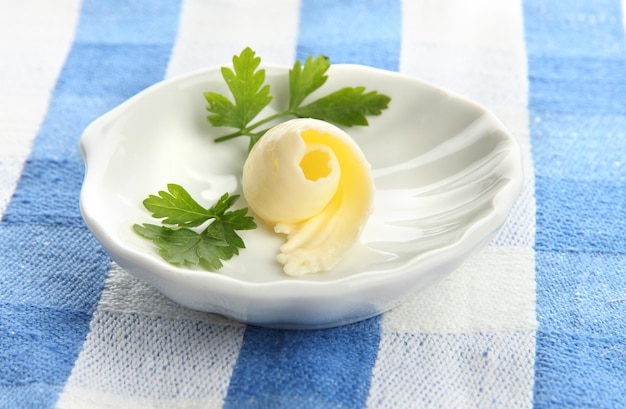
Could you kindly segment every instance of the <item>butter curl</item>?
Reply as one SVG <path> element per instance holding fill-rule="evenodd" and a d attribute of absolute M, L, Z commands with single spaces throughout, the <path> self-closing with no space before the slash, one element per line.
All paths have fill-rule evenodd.
<path fill-rule="evenodd" d="M 372 211 L 374 187 L 369 164 L 359 147 L 351 137 L 338 127 L 322 121 L 311 119 L 295 119 L 281 124 L 269 130 L 251 150 L 243 169 L 243 193 L 251 210 L 261 219 L 274 227 L 275 232 L 287 234 L 287 240 L 276 259 L 283 265 L 286 274 L 295 276 L 329 270 L 335 266 L 358 239 Z"/>

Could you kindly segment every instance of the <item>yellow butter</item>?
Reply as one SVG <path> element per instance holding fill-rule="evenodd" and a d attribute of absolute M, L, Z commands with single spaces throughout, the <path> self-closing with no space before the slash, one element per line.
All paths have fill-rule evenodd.
<path fill-rule="evenodd" d="M 243 169 L 243 193 L 251 210 L 261 219 L 274 226 L 275 232 L 287 234 L 287 241 L 281 248 L 277 260 L 284 265 L 285 274 L 295 276 L 326 271 L 334 267 L 358 239 L 372 211 L 374 187 L 369 164 L 359 147 L 349 135 L 334 125 L 314 119 L 295 119 L 281 124 L 269 130 L 251 150 Z"/>

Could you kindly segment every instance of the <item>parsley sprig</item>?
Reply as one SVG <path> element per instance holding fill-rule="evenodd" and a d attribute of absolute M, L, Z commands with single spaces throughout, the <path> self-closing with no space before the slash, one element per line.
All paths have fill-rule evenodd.
<path fill-rule="evenodd" d="M 391 98 L 376 91 L 366 92 L 365 87 L 346 87 L 307 103 L 307 97 L 324 85 L 328 77 L 326 73 L 330 66 L 330 60 L 324 56 L 308 57 L 303 64 L 298 60 L 289 72 L 289 101 L 284 110 L 261 119 L 256 119 L 274 98 L 270 94 L 270 85 L 265 83 L 265 70 L 259 68 L 261 60 L 249 46 L 233 58 L 233 68 L 221 67 L 221 73 L 232 95 L 232 99 L 215 92 L 204 92 L 209 114 L 206 119 L 214 126 L 234 128 L 234 132 L 215 138 L 216 143 L 242 136 L 249 136 L 249 150 L 269 129 L 269 123 L 288 117 L 316 118 L 347 127 L 368 125 L 367 116 L 380 115 L 388 106 Z M 151 195 L 142 202 L 155 219 L 162 219 L 160 225 L 146 223 L 133 225 L 134 231 L 155 244 L 159 253 L 167 262 L 177 265 L 201 265 L 210 270 L 217 270 L 223 266 L 222 262 L 230 259 L 246 246 L 236 231 L 257 228 L 253 218 L 247 215 L 247 207 L 229 211 L 240 196 L 226 193 L 210 208 L 205 208 L 196 202 L 182 186 L 175 184 L 168 184 L 168 191 L 159 191 L 157 195 Z"/>
<path fill-rule="evenodd" d="M 289 74 L 289 103 L 286 109 L 252 123 L 258 115 L 272 100 L 269 84 L 265 84 L 265 69 L 258 69 L 261 59 L 247 46 L 239 56 L 233 56 L 233 69 L 222 67 L 222 75 L 232 95 L 234 102 L 223 95 L 213 92 L 207 92 L 203 95 L 208 103 L 206 109 L 211 113 L 206 117 L 214 127 L 227 127 L 236 128 L 234 132 L 215 138 L 216 143 L 242 136 L 250 137 L 249 150 L 259 140 L 268 129 L 262 126 L 276 120 L 290 116 L 294 117 L 315 118 L 347 127 L 368 125 L 367 116 L 380 115 L 390 102 L 390 97 L 375 91 L 366 92 L 365 87 L 345 87 L 306 104 L 305 99 L 325 83 L 328 77 L 326 73 L 330 66 L 329 59 L 321 55 L 315 58 L 308 57 L 304 64 L 297 60 Z"/>
<path fill-rule="evenodd" d="M 198 204 L 182 186 L 175 184 L 168 184 L 168 191 L 159 191 L 157 195 L 151 195 L 143 201 L 144 206 L 151 212 L 154 218 L 161 219 L 166 226 L 150 224 L 135 224 L 132 229 L 145 238 L 150 240 L 157 246 L 159 254 L 168 262 L 177 265 L 202 265 L 211 270 L 216 270 L 222 267 L 222 260 L 228 260 L 239 253 L 239 249 L 245 248 L 244 242 L 236 232 L 238 230 L 249 230 L 257 227 L 252 216 L 247 216 L 247 208 L 228 211 L 240 196 L 226 193 L 210 208 L 205 208 Z M 201 226 L 211 221 L 201 232 L 191 229 Z"/>

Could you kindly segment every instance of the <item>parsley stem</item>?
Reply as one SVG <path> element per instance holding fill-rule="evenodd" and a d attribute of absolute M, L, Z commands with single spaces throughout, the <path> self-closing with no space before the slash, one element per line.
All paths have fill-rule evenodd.
<path fill-rule="evenodd" d="M 272 121 L 279 118 L 287 116 L 293 113 L 289 110 L 280 112 L 265 118 L 244 128 L 229 134 L 214 139 L 215 142 L 221 142 L 225 141 L 241 136 L 249 136 L 257 139 L 261 138 L 259 134 L 253 134 L 252 131 L 262 125 Z"/>
<path fill-rule="evenodd" d="M 221 142 L 229 140 L 234 138 L 237 137 L 245 135 L 242 130 L 232 133 L 214 139 L 214 142 Z"/>

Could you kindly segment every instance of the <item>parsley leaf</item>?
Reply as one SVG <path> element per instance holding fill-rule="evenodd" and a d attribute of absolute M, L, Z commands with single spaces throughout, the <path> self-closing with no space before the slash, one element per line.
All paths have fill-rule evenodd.
<path fill-rule="evenodd" d="M 207 118 L 213 126 L 225 126 L 240 129 L 244 129 L 250 121 L 256 117 L 270 102 L 273 98 L 269 95 L 270 87 L 265 83 L 265 69 L 257 69 L 261 61 L 260 57 L 256 57 L 255 52 L 247 46 L 239 56 L 232 57 L 234 71 L 226 67 L 221 68 L 222 75 L 234 98 L 234 104 L 225 96 L 212 92 L 203 94 L 208 103 L 207 110 L 212 113 Z"/>
<path fill-rule="evenodd" d="M 308 57 L 303 64 L 297 60 L 289 73 L 289 101 L 284 110 L 253 122 L 272 100 L 270 85 L 265 83 L 265 69 L 259 69 L 261 60 L 251 48 L 247 47 L 239 54 L 232 57 L 233 68 L 221 67 L 221 73 L 233 99 L 215 92 L 205 92 L 207 119 L 213 126 L 234 128 L 233 132 L 214 139 L 219 142 L 242 136 L 250 137 L 249 150 L 260 139 L 269 128 L 263 127 L 285 117 L 310 117 L 327 121 L 343 126 L 368 125 L 367 116 L 380 115 L 388 106 L 391 98 L 376 91 L 366 92 L 365 87 L 346 87 L 305 104 L 306 99 L 326 83 L 331 62 L 325 56 Z M 134 231 L 155 244 L 160 255 L 167 261 L 176 265 L 201 265 L 213 271 L 222 267 L 223 263 L 239 253 L 246 246 L 237 231 L 257 228 L 252 216 L 247 216 L 248 208 L 230 210 L 240 196 L 226 193 L 211 208 L 205 208 L 196 202 L 184 188 L 175 184 L 168 184 L 168 191 L 160 191 L 144 200 L 144 207 L 151 212 L 153 217 L 161 220 L 162 225 L 148 224 L 134 224 Z"/>
<path fill-rule="evenodd" d="M 331 65 L 329 59 L 321 55 L 315 58 L 309 57 L 303 63 L 296 61 L 289 73 L 289 103 L 286 109 L 252 123 L 253 120 L 271 100 L 268 84 L 263 85 L 265 70 L 257 70 L 260 60 L 250 48 L 245 48 L 241 55 L 233 57 L 234 74 L 229 68 L 222 68 L 222 74 L 237 103 L 233 104 L 224 96 L 210 91 L 204 94 L 209 104 L 207 110 L 213 113 L 207 117 L 213 126 L 225 126 L 237 129 L 233 132 L 216 138 L 214 142 L 221 142 L 241 136 L 250 136 L 249 150 L 260 139 L 269 128 L 261 128 L 270 122 L 286 117 L 309 117 L 327 121 L 337 125 L 349 127 L 357 125 L 368 126 L 367 116 L 380 115 L 387 108 L 391 98 L 376 91 L 365 92 L 365 87 L 346 87 L 311 102 L 303 106 L 307 97 L 324 85 L 328 77 L 326 73 Z M 242 113 L 243 107 L 253 107 L 246 116 Z"/>
<path fill-rule="evenodd" d="M 174 184 L 168 184 L 168 188 L 169 192 L 159 191 L 158 196 L 151 195 L 143 201 L 144 207 L 151 212 L 153 217 L 159 219 L 164 217 L 163 224 L 177 225 L 188 227 L 197 227 L 211 218 L 212 214 L 196 202 L 182 186 Z"/>
<path fill-rule="evenodd" d="M 134 231 L 145 238 L 150 240 L 157 246 L 159 254 L 169 263 L 177 265 L 191 264 L 196 265 L 200 264 L 211 270 L 216 270 L 222 267 L 222 260 L 228 260 L 239 253 L 239 249 L 245 248 L 245 244 L 236 231 L 241 230 L 249 230 L 257 227 L 252 216 L 247 216 L 247 208 L 228 211 L 240 196 L 226 193 L 211 207 L 206 209 L 196 202 L 182 186 L 174 184 L 168 184 L 168 192 L 161 191 L 156 195 L 151 195 L 143 202 L 145 207 L 151 212 L 153 217 L 160 219 L 167 226 L 150 224 L 137 224 L 133 226 Z M 200 232 L 190 229 L 199 226 L 209 221 L 209 225 Z"/>
<path fill-rule="evenodd" d="M 383 109 L 387 107 L 390 100 L 388 96 L 372 91 L 364 94 L 365 87 L 356 87 L 352 88 L 346 87 L 314 101 L 306 106 L 297 108 L 293 112 L 293 114 L 300 117 L 308 117 L 326 120 L 326 121 L 349 127 L 356 125 L 368 126 L 366 115 L 380 115 Z"/>
<path fill-rule="evenodd" d="M 330 62 L 328 58 L 323 56 L 318 56 L 314 61 L 311 56 L 307 58 L 303 67 L 300 61 L 296 61 L 293 67 L 289 72 L 289 88 L 290 92 L 289 111 L 294 112 L 306 97 L 319 88 L 326 82 L 328 76 L 324 75 L 330 66 Z"/>

